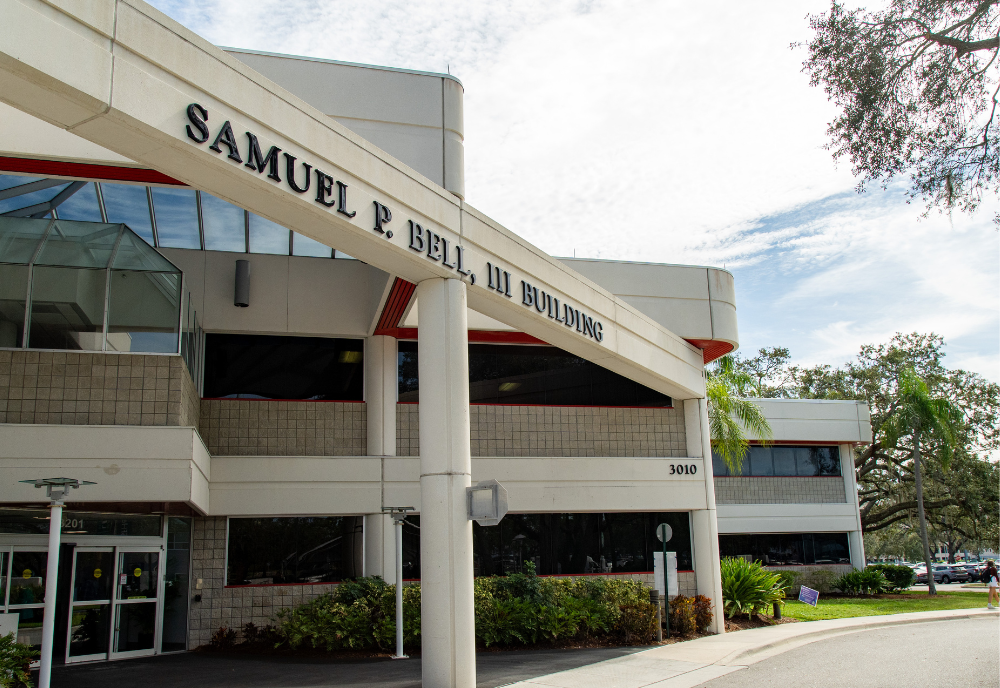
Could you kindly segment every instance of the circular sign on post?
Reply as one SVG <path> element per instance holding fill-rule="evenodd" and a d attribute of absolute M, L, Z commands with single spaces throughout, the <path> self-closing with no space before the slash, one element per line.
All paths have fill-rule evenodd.
<path fill-rule="evenodd" d="M 658 540 L 664 543 L 669 542 L 672 537 L 672 529 L 670 525 L 665 523 L 662 523 L 657 526 L 656 533 Z"/>

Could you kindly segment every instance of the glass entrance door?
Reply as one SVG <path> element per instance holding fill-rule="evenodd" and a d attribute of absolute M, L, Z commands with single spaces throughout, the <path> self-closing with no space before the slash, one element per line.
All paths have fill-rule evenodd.
<path fill-rule="evenodd" d="M 74 552 L 71 598 L 66 663 L 107 659 L 109 647 L 115 558 L 113 548 L 77 548 Z"/>
<path fill-rule="evenodd" d="M 114 631 L 110 656 L 116 658 L 150 655 L 155 653 L 156 645 L 158 609 L 159 551 L 131 551 L 118 548 L 118 554 L 113 615 L 114 621 Z"/>

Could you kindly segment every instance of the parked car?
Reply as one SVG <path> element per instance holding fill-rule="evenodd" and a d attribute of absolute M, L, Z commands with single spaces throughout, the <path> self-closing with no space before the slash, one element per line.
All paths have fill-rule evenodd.
<path fill-rule="evenodd" d="M 946 584 L 951 582 L 955 579 L 955 575 L 952 571 L 950 566 L 945 564 L 932 565 L 933 578 L 935 583 L 941 583 Z M 915 584 L 928 584 L 927 572 L 925 567 L 915 569 L 916 579 Z"/>
<path fill-rule="evenodd" d="M 953 582 L 969 582 L 973 577 L 967 569 L 963 565 L 957 564 L 948 566 L 952 574 L 950 580 Z"/>

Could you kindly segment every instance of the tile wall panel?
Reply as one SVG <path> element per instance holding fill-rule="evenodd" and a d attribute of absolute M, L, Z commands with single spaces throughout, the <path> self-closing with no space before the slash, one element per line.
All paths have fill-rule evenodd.
<path fill-rule="evenodd" d="M 846 503 L 844 477 L 714 477 L 717 504 L 801 504 L 824 503 Z"/>
<path fill-rule="evenodd" d="M 197 426 L 200 401 L 193 382 L 181 357 L 176 355 L 115 354 L 13 350 L 0 350 L 0 422 L 34 424 Z"/>
<path fill-rule="evenodd" d="M 514 457 L 519 456 L 605 456 L 686 457 L 686 445 L 683 410 L 667 408 L 556 407 L 472 405 L 470 411 L 472 456 Z M 401 456 L 417 456 L 419 452 L 419 408 L 417 404 L 397 404 L 397 454 Z"/>
<path fill-rule="evenodd" d="M 201 401 L 200 434 L 212 455 L 317 456 L 362 456 L 366 454 L 367 436 L 367 417 L 365 403 L 206 399 Z"/>

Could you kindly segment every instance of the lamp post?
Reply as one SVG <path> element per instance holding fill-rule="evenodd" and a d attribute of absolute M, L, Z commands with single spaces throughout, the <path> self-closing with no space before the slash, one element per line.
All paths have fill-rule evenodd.
<path fill-rule="evenodd" d="M 396 594 L 396 653 L 392 659 L 401 659 L 408 658 L 403 652 L 403 591 L 402 568 L 403 533 L 402 528 L 407 512 L 414 511 L 414 507 L 383 507 L 383 511 L 391 515 L 395 528 L 396 559 L 395 564 Z"/>
<path fill-rule="evenodd" d="M 61 537 L 62 510 L 67 492 L 71 489 L 76 489 L 83 485 L 92 485 L 97 483 L 67 478 L 48 478 L 46 479 L 24 480 L 19 482 L 30 484 L 37 488 L 45 487 L 50 504 L 50 524 L 45 585 L 42 640 L 39 675 L 39 688 L 50 688 L 51 673 L 58 578 L 59 552 Z"/>

